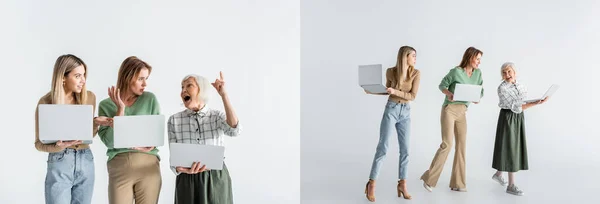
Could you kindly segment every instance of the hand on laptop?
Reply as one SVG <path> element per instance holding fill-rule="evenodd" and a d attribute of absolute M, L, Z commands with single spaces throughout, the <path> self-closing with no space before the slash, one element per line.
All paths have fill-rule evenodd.
<path fill-rule="evenodd" d="M 445 94 L 448 100 L 448 101 L 453 102 L 454 102 L 453 97 L 454 96 L 452 92 L 451 92 L 447 89 L 445 89 L 441 92 Z"/>
<path fill-rule="evenodd" d="M 546 100 L 547 102 L 548 97 L 547 97 L 543 99 L 538 101 L 532 102 L 534 105 L 539 105 L 545 103 Z"/>
<path fill-rule="evenodd" d="M 387 87 L 386 92 L 391 95 L 396 95 L 397 90 L 396 90 L 392 88 L 388 88 Z"/>
<path fill-rule="evenodd" d="M 64 149 L 64 148 L 74 145 L 82 144 L 82 140 L 79 140 L 65 141 L 60 140 L 56 142 L 56 145 L 59 147 Z"/>
<path fill-rule="evenodd" d="M 206 165 L 201 165 L 201 163 L 199 162 L 194 162 L 190 168 L 182 167 L 176 167 L 177 172 L 182 173 L 191 174 L 195 174 L 206 171 L 210 170 L 206 168 Z"/>
<path fill-rule="evenodd" d="M 147 152 L 145 153 L 149 152 L 155 148 L 156 147 L 132 147 L 134 148 L 130 148 L 132 149 L 144 152 Z"/>
<path fill-rule="evenodd" d="M 113 120 L 113 119 L 108 117 L 102 116 L 98 117 L 95 117 L 94 120 L 94 124 L 102 126 L 112 126 Z"/>
<path fill-rule="evenodd" d="M 454 102 L 453 98 L 453 94 L 451 93 L 447 95 L 447 97 L 450 102 Z"/>
<path fill-rule="evenodd" d="M 538 101 L 528 102 L 530 104 L 537 105 L 545 103 L 548 99 L 548 97 L 546 97 L 543 99 Z"/>

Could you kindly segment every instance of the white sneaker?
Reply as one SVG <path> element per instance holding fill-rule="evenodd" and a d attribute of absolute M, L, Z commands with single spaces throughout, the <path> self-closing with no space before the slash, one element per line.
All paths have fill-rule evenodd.
<path fill-rule="evenodd" d="M 506 191 L 507 193 L 515 195 L 520 196 L 524 195 L 524 192 L 517 187 L 517 186 L 513 184 L 508 186 Z"/>
<path fill-rule="evenodd" d="M 468 191 L 464 188 L 451 188 L 452 191 L 465 192 L 466 192 Z"/>
<path fill-rule="evenodd" d="M 423 182 L 423 186 L 427 191 L 432 192 L 433 188 L 430 186 L 425 182 Z"/>
<path fill-rule="evenodd" d="M 495 173 L 492 178 L 492 179 L 500 184 L 500 185 L 505 186 L 507 185 L 507 183 L 503 177 L 501 176 L 497 176 Z"/>

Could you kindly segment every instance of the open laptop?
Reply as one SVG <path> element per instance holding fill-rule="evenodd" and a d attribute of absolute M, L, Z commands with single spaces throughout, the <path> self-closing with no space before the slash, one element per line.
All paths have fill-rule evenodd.
<path fill-rule="evenodd" d="M 553 95 L 558 89 L 560 86 L 556 84 L 552 84 L 548 90 L 545 93 L 542 97 L 533 99 L 526 100 L 523 102 L 528 103 L 530 103 L 540 101 L 547 97 L 549 97 Z"/>
<path fill-rule="evenodd" d="M 203 165 L 206 165 L 206 169 L 217 170 L 222 170 L 224 157 L 224 153 L 225 149 L 223 146 L 205 145 L 196 144 L 174 143 L 170 143 L 170 165 L 175 167 L 179 166 L 188 168 L 192 166 L 193 162 L 199 162 Z"/>
<path fill-rule="evenodd" d="M 387 89 L 383 84 L 384 75 L 381 64 L 375 64 L 371 65 L 359 65 L 359 85 L 365 90 L 372 93 L 387 93 Z"/>
<path fill-rule="evenodd" d="M 455 87 L 453 95 L 453 99 L 454 101 L 475 102 L 479 102 L 481 98 L 482 86 L 478 85 L 464 84 L 455 84 Z"/>
<path fill-rule="evenodd" d="M 153 147 L 163 146 L 165 137 L 165 115 L 138 115 L 134 116 L 114 116 L 114 139 L 113 148 L 146 147 L 154 146 Z"/>
<path fill-rule="evenodd" d="M 38 107 L 38 128 L 40 141 L 44 144 L 48 144 L 55 143 L 59 140 L 65 141 L 80 140 L 85 144 L 91 144 L 93 139 L 93 120 L 94 114 L 92 105 L 77 105 L 55 104 L 40 104 Z"/>

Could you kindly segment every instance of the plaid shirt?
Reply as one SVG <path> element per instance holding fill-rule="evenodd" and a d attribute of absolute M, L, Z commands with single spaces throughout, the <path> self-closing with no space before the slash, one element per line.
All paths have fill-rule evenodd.
<path fill-rule="evenodd" d="M 499 98 L 499 107 L 503 109 L 508 109 L 516 113 L 522 113 L 522 105 L 526 103 L 524 102 L 527 92 L 526 87 L 521 84 L 517 82 L 513 84 L 509 82 L 503 81 L 499 86 L 497 90 Z"/>
<path fill-rule="evenodd" d="M 195 112 L 189 109 L 182 111 L 171 116 L 168 121 L 168 129 L 169 143 L 177 143 L 198 144 L 207 145 L 224 146 L 224 139 L 223 135 L 232 136 L 238 136 L 242 130 L 239 121 L 235 128 L 231 127 L 226 121 L 226 115 L 223 111 L 211 109 L 206 107 L 197 112 Z M 174 166 L 170 168 L 177 174 Z"/>

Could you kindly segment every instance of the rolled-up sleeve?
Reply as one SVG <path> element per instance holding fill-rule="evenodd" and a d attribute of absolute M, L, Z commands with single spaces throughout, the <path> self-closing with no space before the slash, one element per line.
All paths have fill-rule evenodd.
<path fill-rule="evenodd" d="M 513 94 L 511 94 L 511 91 L 501 85 L 502 86 L 499 86 L 497 90 L 499 98 L 499 104 L 500 108 L 509 109 L 513 112 L 516 113 L 521 113 L 522 111 L 522 106 L 524 103 L 523 101 L 519 99 L 519 97 Z"/>
<path fill-rule="evenodd" d="M 439 87 L 439 90 L 442 91 L 446 89 L 449 89 L 450 85 L 454 82 L 454 77 L 455 73 L 454 69 L 451 69 L 441 81 L 438 87 Z"/>
<path fill-rule="evenodd" d="M 232 127 L 227 123 L 226 116 L 225 112 L 219 111 L 218 123 L 220 124 L 220 128 L 222 129 L 224 134 L 228 136 L 238 136 L 240 133 L 242 128 L 241 125 L 240 121 L 238 119 L 238 123 L 234 126 L 236 127 Z"/>
<path fill-rule="evenodd" d="M 175 121 L 174 116 L 171 116 L 169 119 L 167 124 L 168 132 L 169 143 L 175 143 L 177 142 L 175 129 L 174 126 Z M 179 171 L 178 173 L 175 166 L 170 166 L 170 169 L 174 172 L 176 176 L 180 174 Z M 170 145 L 169 148 L 171 148 Z"/>

